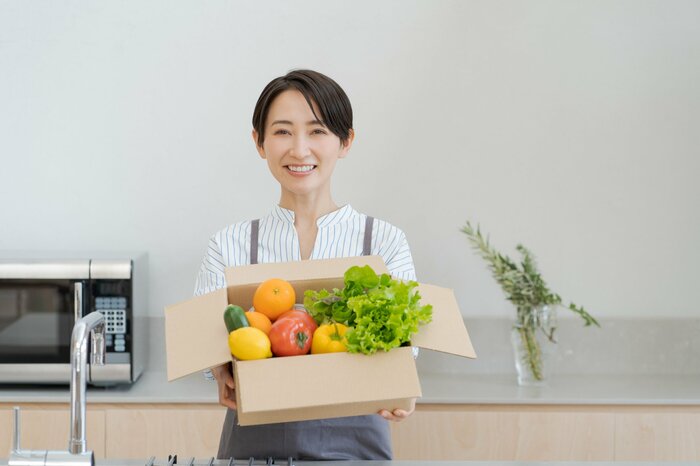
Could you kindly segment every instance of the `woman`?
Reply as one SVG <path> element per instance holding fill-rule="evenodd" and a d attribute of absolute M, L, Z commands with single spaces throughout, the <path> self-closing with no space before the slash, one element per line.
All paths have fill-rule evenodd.
<path fill-rule="evenodd" d="M 198 277 L 195 295 L 203 294 L 225 286 L 224 267 L 267 262 L 280 262 L 376 254 L 382 256 L 391 274 L 399 278 L 416 280 L 411 254 L 403 232 L 388 223 L 359 213 L 349 205 L 338 207 L 331 197 L 331 178 L 337 161 L 346 156 L 353 143 L 352 109 L 348 98 L 340 86 L 328 77 L 310 70 L 295 70 L 270 82 L 259 97 L 253 116 L 253 138 L 258 152 L 281 187 L 280 201 L 265 218 L 233 224 L 211 237 Z M 219 403 L 228 408 L 221 436 L 218 458 L 265 457 L 328 460 L 354 459 L 363 460 L 391 459 L 391 445 L 387 420 L 399 421 L 410 415 L 412 411 L 385 409 L 374 415 L 242 427 L 237 425 L 234 387 L 230 363 L 211 369 L 219 390 Z M 284 381 L 270 380 L 283 386 Z"/>

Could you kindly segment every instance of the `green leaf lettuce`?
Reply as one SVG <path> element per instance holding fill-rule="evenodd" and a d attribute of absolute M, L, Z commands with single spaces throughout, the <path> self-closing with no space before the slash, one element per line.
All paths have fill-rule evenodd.
<path fill-rule="evenodd" d="M 371 354 L 381 349 L 385 351 L 409 343 L 412 336 L 417 332 L 420 325 L 430 322 L 432 318 L 432 305 L 420 305 L 420 295 L 417 289 L 418 283 L 414 281 L 402 281 L 394 279 L 388 274 L 377 275 L 370 266 L 353 266 L 344 273 L 344 287 L 340 289 L 314 291 L 309 289 L 305 293 L 304 305 L 318 323 L 337 322 L 351 327 L 346 334 L 349 352 Z"/>

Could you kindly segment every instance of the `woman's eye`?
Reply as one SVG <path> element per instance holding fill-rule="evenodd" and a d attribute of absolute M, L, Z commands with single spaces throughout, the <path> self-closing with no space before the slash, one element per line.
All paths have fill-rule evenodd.
<path fill-rule="evenodd" d="M 327 134 L 327 132 L 325 130 L 321 129 L 316 129 L 312 131 L 312 134 Z"/>
<path fill-rule="evenodd" d="M 288 131 L 284 129 L 278 129 L 272 134 L 279 135 L 290 134 L 289 131 Z"/>

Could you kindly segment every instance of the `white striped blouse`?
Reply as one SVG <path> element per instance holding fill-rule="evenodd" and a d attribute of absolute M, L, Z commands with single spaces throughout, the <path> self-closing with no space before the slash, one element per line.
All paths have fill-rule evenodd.
<path fill-rule="evenodd" d="M 251 221 L 245 221 L 231 225 L 210 237 L 208 248 L 201 265 L 194 290 L 195 297 L 226 286 L 224 272 L 226 267 L 250 264 Z M 321 259 L 358 256 L 362 255 L 366 216 L 356 211 L 348 204 L 317 219 L 318 232 L 310 259 Z M 258 263 L 297 261 L 301 260 L 298 237 L 294 225 L 294 212 L 276 205 L 268 215 L 260 219 L 258 245 Z M 411 254 L 405 235 L 401 230 L 385 221 L 375 219 L 372 231 L 371 253 L 382 257 L 391 275 L 397 278 L 407 280 L 417 280 Z"/>

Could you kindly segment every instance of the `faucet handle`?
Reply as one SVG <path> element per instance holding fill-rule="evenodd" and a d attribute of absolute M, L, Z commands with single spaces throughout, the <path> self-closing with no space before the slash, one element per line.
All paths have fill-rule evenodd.
<path fill-rule="evenodd" d="M 21 450 L 20 443 L 20 435 L 21 437 L 20 428 L 20 406 L 13 406 L 14 422 L 13 435 L 12 452 L 18 452 Z"/>
<path fill-rule="evenodd" d="M 43 450 L 22 450 L 20 444 L 20 437 L 21 433 L 20 424 L 20 408 L 17 406 L 13 407 L 14 421 L 13 439 L 12 448 L 7 463 L 8 466 L 42 466 L 46 464 L 47 451 Z M 69 463 L 64 462 L 60 465 L 68 465 Z M 95 466 L 93 465 L 83 465 L 86 466 Z"/>
<path fill-rule="evenodd" d="M 91 338 L 92 342 L 91 349 L 90 361 L 92 365 L 104 365 L 106 346 L 105 335 L 106 327 L 104 321 L 91 330 Z"/>

